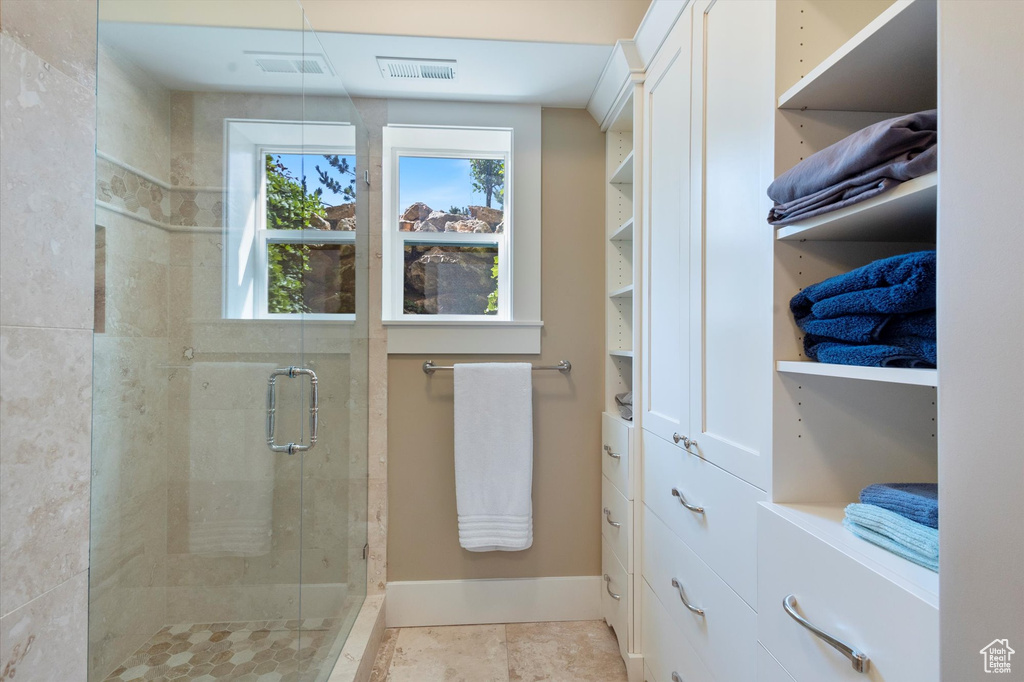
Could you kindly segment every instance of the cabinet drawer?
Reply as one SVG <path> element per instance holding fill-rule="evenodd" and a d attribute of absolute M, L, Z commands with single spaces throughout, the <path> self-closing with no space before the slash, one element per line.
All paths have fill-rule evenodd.
<path fill-rule="evenodd" d="M 663 606 L 644 580 L 642 599 L 642 628 L 644 639 L 644 648 L 645 664 L 657 682 L 674 682 L 673 673 L 677 673 L 682 682 L 711 682 L 715 680 L 705 667 L 688 641 L 677 628 Z M 736 651 L 734 655 L 744 655 L 744 652 Z"/>
<path fill-rule="evenodd" d="M 602 467 L 603 473 L 627 499 L 633 499 L 630 484 L 630 466 L 632 458 L 632 435 L 633 429 L 621 420 L 604 413 L 602 417 Z"/>
<path fill-rule="evenodd" d="M 602 569 L 605 577 L 601 595 L 602 613 L 606 622 L 615 630 L 621 655 L 624 659 L 628 656 L 629 620 L 630 608 L 629 603 L 632 592 L 632 577 L 618 561 L 611 546 L 606 540 L 602 541 Z M 615 599 L 613 593 L 620 598 Z"/>
<path fill-rule="evenodd" d="M 675 625 L 684 635 L 718 682 L 747 682 L 755 679 L 755 662 L 753 653 L 757 644 L 757 625 L 755 612 L 676 536 L 658 518 L 644 510 L 643 577 L 659 599 Z M 691 605 L 704 611 L 703 615 L 690 611 L 682 601 L 683 593 Z M 680 589 L 673 585 L 673 581 L 679 584 Z"/>
<path fill-rule="evenodd" d="M 866 566 L 856 555 L 848 554 L 764 505 L 758 511 L 758 634 L 760 641 L 797 682 L 842 681 L 930 682 L 939 679 L 939 625 L 937 608 L 882 573 Z M 863 652 L 869 659 L 867 674 L 857 673 L 845 656 L 792 619 L 782 608 L 785 597 L 795 595 L 798 614 L 828 634 Z"/>
<path fill-rule="evenodd" d="M 774 657 L 758 642 L 757 649 L 757 682 L 795 682 Z"/>
<path fill-rule="evenodd" d="M 610 481 L 607 477 L 602 477 L 602 511 L 601 524 L 603 537 L 610 544 L 620 563 L 629 573 L 633 573 L 632 554 L 630 550 L 633 523 L 633 506 Z"/>
<path fill-rule="evenodd" d="M 648 432 L 644 432 L 644 503 L 734 590 L 753 608 L 756 601 L 756 525 L 757 503 L 765 498 L 764 492 L 692 454 L 686 452 Z M 681 498 L 673 494 L 673 489 L 677 490 L 688 504 L 703 508 L 703 513 L 693 512 L 681 503 Z"/>

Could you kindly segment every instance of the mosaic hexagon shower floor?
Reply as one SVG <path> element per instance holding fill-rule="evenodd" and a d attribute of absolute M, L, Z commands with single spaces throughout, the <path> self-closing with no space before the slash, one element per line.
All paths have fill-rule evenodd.
<path fill-rule="evenodd" d="M 243 682 L 297 682 L 317 679 L 320 668 L 330 654 L 342 619 L 308 619 L 300 620 L 258 621 L 167 626 L 161 630 L 106 678 L 106 682 L 127 682 L 135 680 L 197 680 L 201 682 L 228 680 Z"/>

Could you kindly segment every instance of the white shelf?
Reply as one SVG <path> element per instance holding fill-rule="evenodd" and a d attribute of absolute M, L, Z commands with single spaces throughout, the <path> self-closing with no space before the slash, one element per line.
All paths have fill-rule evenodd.
<path fill-rule="evenodd" d="M 777 504 L 762 502 L 760 504 L 857 562 L 880 574 L 937 609 L 939 594 L 939 578 L 938 574 L 885 550 L 854 535 L 842 526 L 846 503 L 830 504 Z"/>
<path fill-rule="evenodd" d="M 635 287 L 631 284 L 609 292 L 608 294 L 609 298 L 631 298 Z"/>
<path fill-rule="evenodd" d="M 935 228 L 938 173 L 934 172 L 905 182 L 888 192 L 860 203 L 777 229 L 777 239 L 789 241 L 815 240 L 820 241 L 858 241 L 935 242 Z"/>
<path fill-rule="evenodd" d="M 894 4 L 794 85 L 779 98 L 778 107 L 784 109 L 803 109 L 908 113 L 937 107 L 936 3 L 932 0 L 898 0 Z"/>
<path fill-rule="evenodd" d="M 633 168 L 634 152 L 630 151 L 629 153 L 611 175 L 609 182 L 611 184 L 632 184 L 633 180 Z"/>
<path fill-rule="evenodd" d="M 630 429 L 632 429 L 635 423 L 631 420 L 627 420 L 621 417 L 621 415 L 616 412 L 606 411 L 603 413 L 613 420 L 620 423 Z"/>
<path fill-rule="evenodd" d="M 627 220 L 614 231 L 610 237 L 610 241 L 631 241 L 633 237 L 634 218 L 632 216 Z"/>
<path fill-rule="evenodd" d="M 608 350 L 609 355 L 616 357 L 633 359 L 634 355 L 633 351 L 629 350 Z"/>
<path fill-rule="evenodd" d="M 936 387 L 938 383 L 937 369 L 920 368 L 868 367 L 821 363 L 810 361 L 777 361 L 777 368 L 779 372 L 844 378 L 873 381 Z"/>

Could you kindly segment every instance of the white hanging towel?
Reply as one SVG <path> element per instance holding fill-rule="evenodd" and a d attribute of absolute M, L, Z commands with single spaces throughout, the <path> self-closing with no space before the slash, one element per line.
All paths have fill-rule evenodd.
<path fill-rule="evenodd" d="M 471 551 L 518 551 L 532 546 L 532 479 L 533 457 L 532 390 L 531 364 L 526 363 L 454 364 L 454 449 L 459 536 L 461 547 Z"/>

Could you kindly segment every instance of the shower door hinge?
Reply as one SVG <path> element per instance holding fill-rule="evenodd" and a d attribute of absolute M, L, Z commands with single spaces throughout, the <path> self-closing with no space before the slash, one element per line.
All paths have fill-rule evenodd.
<path fill-rule="evenodd" d="M 363 555 L 363 559 L 364 561 L 368 560 L 369 548 L 368 542 L 367 544 L 364 544 L 362 555 Z"/>

